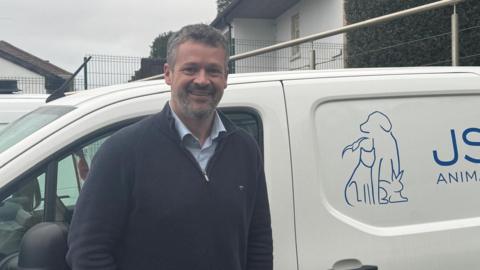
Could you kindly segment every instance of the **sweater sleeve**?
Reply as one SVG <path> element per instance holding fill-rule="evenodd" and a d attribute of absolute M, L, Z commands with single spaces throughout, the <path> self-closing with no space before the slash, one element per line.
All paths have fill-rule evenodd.
<path fill-rule="evenodd" d="M 113 255 L 125 226 L 128 214 L 129 182 L 133 174 L 127 158 L 125 147 L 126 143 L 119 139 L 114 135 L 101 146 L 94 159 L 87 179 L 77 202 L 69 232 L 68 241 L 69 249 L 67 255 L 67 262 L 73 270 L 95 269 L 110 270 L 118 269 Z"/>
<path fill-rule="evenodd" d="M 247 257 L 247 270 L 273 270 L 273 254 L 272 236 L 270 212 L 264 171 L 261 158 L 258 158 L 259 161 L 257 177 L 257 190 L 254 208 L 249 230 Z"/>

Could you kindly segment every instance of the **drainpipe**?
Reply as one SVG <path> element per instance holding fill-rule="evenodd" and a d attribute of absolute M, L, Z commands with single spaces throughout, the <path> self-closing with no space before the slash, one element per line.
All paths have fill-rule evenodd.
<path fill-rule="evenodd" d="M 229 55 L 233 55 L 235 54 L 234 47 L 234 43 L 232 35 L 232 30 L 233 28 L 231 24 L 230 23 L 226 23 L 226 24 L 228 27 L 228 35 L 229 51 Z M 234 61 L 229 61 L 229 73 L 233 73 L 235 72 L 234 67 Z"/>
<path fill-rule="evenodd" d="M 451 35 L 452 49 L 452 57 L 451 55 L 452 61 L 452 66 L 459 66 L 459 22 L 458 15 L 456 11 L 456 5 L 457 4 L 453 5 L 453 12 L 451 17 L 452 37 Z"/>

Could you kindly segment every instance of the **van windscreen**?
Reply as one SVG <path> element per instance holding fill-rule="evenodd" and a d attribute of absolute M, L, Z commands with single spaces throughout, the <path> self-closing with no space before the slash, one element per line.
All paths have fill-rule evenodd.
<path fill-rule="evenodd" d="M 45 107 L 41 107 L 27 114 L 8 125 L 4 129 L 0 130 L 0 154 L 4 151 L 22 140 L 41 128 L 75 108 L 70 106 L 49 106 Z"/>

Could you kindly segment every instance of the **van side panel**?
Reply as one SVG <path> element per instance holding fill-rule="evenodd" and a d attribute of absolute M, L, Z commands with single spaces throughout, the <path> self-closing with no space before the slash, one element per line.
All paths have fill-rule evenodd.
<path fill-rule="evenodd" d="M 319 79 L 284 82 L 290 127 L 297 231 L 300 269 L 329 269 L 338 261 L 353 258 L 365 265 L 375 265 L 382 269 L 438 269 L 475 268 L 479 265 L 474 253 L 480 249 L 480 242 L 473 239 L 480 237 L 480 210 L 475 206 L 480 194 L 480 111 L 476 110 L 480 104 L 480 79 L 474 74 L 421 74 Z"/>
<path fill-rule="evenodd" d="M 274 270 L 290 270 L 297 269 L 297 261 L 296 246 L 294 224 L 294 214 L 291 166 L 287 119 L 282 84 L 278 81 L 272 82 L 254 83 L 231 85 L 226 89 L 222 100 L 219 106 L 222 108 L 249 108 L 257 112 L 261 118 L 263 127 L 264 155 L 264 160 L 272 223 L 274 255 Z"/>

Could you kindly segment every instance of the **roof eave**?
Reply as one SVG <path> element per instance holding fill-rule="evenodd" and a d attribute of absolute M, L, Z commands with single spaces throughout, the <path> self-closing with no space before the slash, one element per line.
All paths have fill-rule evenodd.
<path fill-rule="evenodd" d="M 212 26 L 216 28 L 221 30 L 225 28 L 228 25 L 229 21 L 226 17 L 228 17 L 232 12 L 238 5 L 242 0 L 233 0 L 231 4 L 220 13 L 216 15 L 218 16 L 209 24 Z"/>
<path fill-rule="evenodd" d="M 2 58 L 6 60 L 24 68 L 28 70 L 48 78 L 60 78 L 65 79 L 62 77 L 68 77 L 72 75 L 68 73 L 62 74 L 58 74 L 52 73 L 25 61 L 2 51 L 0 51 L 0 58 Z"/>
<path fill-rule="evenodd" d="M 223 29 L 236 18 L 265 19 L 274 19 L 282 14 L 296 4 L 300 2 L 300 0 L 234 0 L 222 13 L 218 14 L 216 18 L 212 21 L 211 25 L 219 29 Z M 256 6 L 260 8 L 252 8 Z"/>

